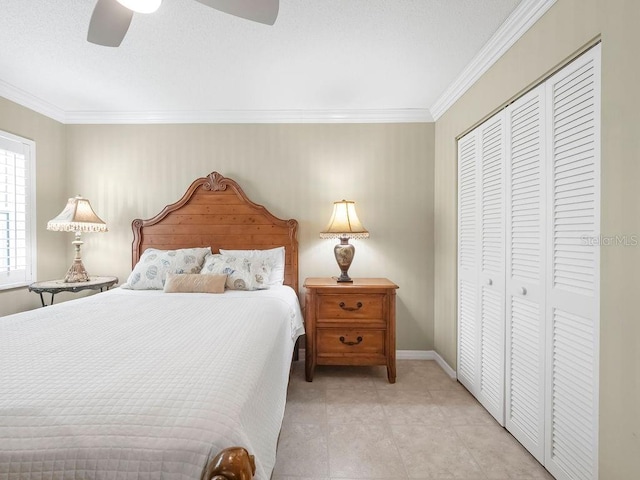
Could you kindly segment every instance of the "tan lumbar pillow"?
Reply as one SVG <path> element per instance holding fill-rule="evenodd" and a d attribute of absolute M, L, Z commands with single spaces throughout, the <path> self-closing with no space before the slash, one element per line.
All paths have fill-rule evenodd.
<path fill-rule="evenodd" d="M 225 289 L 225 283 L 228 276 L 223 274 L 217 275 L 185 274 L 180 274 L 168 273 L 164 287 L 164 293 L 223 293 Z"/>

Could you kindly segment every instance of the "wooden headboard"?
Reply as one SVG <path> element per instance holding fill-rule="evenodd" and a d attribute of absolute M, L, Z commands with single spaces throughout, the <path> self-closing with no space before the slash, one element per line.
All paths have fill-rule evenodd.
<path fill-rule="evenodd" d="M 298 292 L 298 260 L 297 221 L 293 219 L 283 220 L 274 216 L 263 206 L 253 203 L 234 180 L 226 178 L 217 172 L 213 172 L 206 177 L 196 179 L 189 187 L 180 200 L 165 207 L 159 214 L 147 220 L 135 219 L 132 223 L 134 238 L 132 246 L 132 266 L 135 266 L 144 250 L 150 247 L 167 250 L 183 248 L 210 246 L 213 252 L 217 253 L 219 249 L 267 249 L 281 246 L 285 247 L 285 283 Z"/>

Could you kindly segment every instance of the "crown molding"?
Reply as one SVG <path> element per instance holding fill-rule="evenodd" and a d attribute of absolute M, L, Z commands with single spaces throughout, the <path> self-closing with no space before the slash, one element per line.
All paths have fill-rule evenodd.
<path fill-rule="evenodd" d="M 61 109 L 52 104 L 33 95 L 0 79 L 0 96 L 50 118 L 62 123 L 65 123 L 65 112 Z"/>
<path fill-rule="evenodd" d="M 434 120 L 438 120 L 476 81 L 536 22 L 552 7 L 556 0 L 524 0 L 512 13 L 458 77 L 438 99 L 430 109 Z"/>
<path fill-rule="evenodd" d="M 359 110 L 231 110 L 209 111 L 180 111 L 176 112 L 168 111 L 142 112 L 67 112 L 65 117 L 66 123 L 73 124 L 170 124 L 203 123 L 233 124 L 240 123 L 412 123 L 433 122 L 433 118 L 428 109 L 389 109 Z"/>
<path fill-rule="evenodd" d="M 434 122 L 433 117 L 428 109 L 398 109 L 302 110 L 231 110 L 209 111 L 182 111 L 94 112 L 74 111 L 66 112 L 60 108 L 6 82 L 0 80 L 0 96 L 64 124 L 187 124 L 200 123 L 223 124 L 252 123 L 417 123 Z"/>

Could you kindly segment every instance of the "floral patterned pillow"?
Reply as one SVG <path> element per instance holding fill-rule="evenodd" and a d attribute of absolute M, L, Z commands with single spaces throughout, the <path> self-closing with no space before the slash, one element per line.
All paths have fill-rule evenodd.
<path fill-rule="evenodd" d="M 252 290 L 269 289 L 268 283 L 271 272 L 271 268 L 269 262 L 263 259 L 250 259 L 242 256 L 215 254 L 211 254 L 206 256 L 204 264 L 200 273 L 205 275 L 214 274 L 227 274 L 226 288 L 232 290 Z"/>
<path fill-rule="evenodd" d="M 250 260 L 263 260 L 268 262 L 271 267 L 271 271 L 268 282 L 269 285 L 283 285 L 285 273 L 285 246 L 281 246 L 275 248 L 263 250 L 226 250 L 222 248 L 219 249 L 219 254 L 246 257 Z"/>
<path fill-rule="evenodd" d="M 211 253 L 210 247 L 204 248 L 192 248 L 173 250 L 161 250 L 150 248 L 145 250 L 128 278 L 127 282 L 121 287 L 138 290 L 162 290 L 166 279 L 167 273 L 175 273 L 179 274 L 188 273 L 199 273 L 206 255 Z"/>

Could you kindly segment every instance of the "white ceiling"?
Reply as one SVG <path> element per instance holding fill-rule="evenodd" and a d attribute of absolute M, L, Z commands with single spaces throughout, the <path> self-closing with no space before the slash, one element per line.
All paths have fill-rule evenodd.
<path fill-rule="evenodd" d="M 264 111 L 274 113 L 288 111 L 419 111 L 427 118 L 430 110 L 521 2 L 517 0 L 280 0 L 280 11 L 274 27 L 259 24 L 218 12 L 193 0 L 164 0 L 158 12 L 149 15 L 135 14 L 128 33 L 119 49 L 99 46 L 86 42 L 87 29 L 95 0 L 0 0 L 0 95 L 59 114 L 63 118 L 109 119 L 119 116 L 198 119 L 206 112 Z"/>

